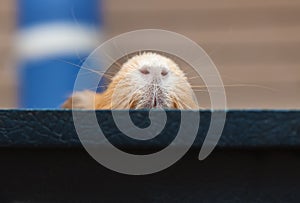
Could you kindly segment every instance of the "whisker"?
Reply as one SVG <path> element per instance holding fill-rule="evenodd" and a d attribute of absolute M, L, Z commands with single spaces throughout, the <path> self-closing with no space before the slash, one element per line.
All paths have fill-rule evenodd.
<path fill-rule="evenodd" d="M 223 94 L 227 94 L 225 92 L 217 91 L 207 91 L 199 90 L 195 90 L 193 89 L 194 92 L 199 93 L 207 93 L 207 94 L 212 93 Z"/>
<path fill-rule="evenodd" d="M 72 6 L 71 10 L 71 14 L 73 19 L 78 27 L 82 27 L 81 26 L 78 21 L 75 14 L 74 10 L 74 6 Z M 76 55 L 77 57 L 80 61 L 82 64 L 83 61 L 80 56 L 78 51 L 79 50 L 75 48 Z"/>
<path fill-rule="evenodd" d="M 188 80 L 191 80 L 201 78 L 201 76 L 196 76 L 192 77 L 188 77 Z"/>
<path fill-rule="evenodd" d="M 191 87 L 194 88 L 211 88 L 216 87 L 214 88 L 230 87 L 252 87 L 264 89 L 271 91 L 275 91 L 275 92 L 279 90 L 277 89 L 275 89 L 268 86 L 252 84 L 225 84 L 224 86 L 212 85 L 209 86 L 205 85 L 194 85 L 190 84 Z M 178 85 L 185 84 L 188 82 L 176 82 L 175 85 Z"/>
<path fill-rule="evenodd" d="M 130 102 L 132 100 L 134 95 L 144 87 L 142 87 L 137 89 L 136 90 L 126 97 L 123 98 L 116 103 L 115 104 L 119 105 L 127 99 L 128 99 L 128 97 Z M 113 92 L 112 94 L 114 94 Z M 112 99 L 113 100 L 113 96 Z M 110 103 L 112 104 L 113 104 L 113 103 Z M 114 101 L 111 101 L 112 102 Z"/>
<path fill-rule="evenodd" d="M 277 91 L 279 90 L 270 87 L 261 85 L 249 84 L 227 84 L 229 85 L 219 86 L 216 85 L 215 87 L 214 85 L 210 86 L 204 86 L 206 85 L 201 86 L 191 85 L 192 88 L 205 88 L 214 87 L 218 88 L 225 87 L 253 87 L 265 89 L 272 91 Z"/>
<path fill-rule="evenodd" d="M 78 65 L 79 64 L 75 64 L 71 62 L 61 59 L 57 59 L 58 61 L 69 64 L 70 65 L 77 67 L 81 69 L 91 71 L 89 72 L 95 73 L 99 75 L 103 75 L 102 74 L 106 76 L 109 76 L 111 78 L 115 76 L 113 75 L 106 74 L 110 72 L 102 72 L 97 70 L 93 70 L 93 69 Z"/>
<path fill-rule="evenodd" d="M 129 60 L 128 55 L 125 51 L 123 54 L 123 51 L 117 44 L 113 39 L 112 43 L 113 41 L 113 44 L 118 51 L 119 49 L 119 51 L 123 56 L 125 52 L 125 55 L 127 59 L 128 60 Z M 121 65 L 120 68 L 122 67 Z"/>
<path fill-rule="evenodd" d="M 122 65 L 116 61 L 110 56 L 105 52 L 102 53 L 106 56 L 104 57 L 106 57 L 112 62 L 114 63 L 111 65 L 116 64 L 120 69 L 122 66 Z"/>

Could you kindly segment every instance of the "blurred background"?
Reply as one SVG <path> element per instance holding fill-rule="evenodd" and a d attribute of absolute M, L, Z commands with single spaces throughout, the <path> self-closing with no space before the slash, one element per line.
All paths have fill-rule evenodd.
<path fill-rule="evenodd" d="M 92 27 L 100 30 L 92 33 L 98 34 L 102 41 L 122 33 L 138 29 L 153 28 L 168 30 L 183 34 L 196 42 L 205 49 L 216 65 L 223 79 L 224 83 L 228 85 L 226 89 L 229 108 L 270 108 L 291 109 L 300 108 L 300 0 L 268 0 L 264 1 L 254 0 L 250 1 L 242 0 L 221 0 L 217 1 L 199 0 L 174 1 L 170 0 L 153 0 L 149 1 L 133 0 L 118 1 L 114 0 L 103 0 L 98 8 L 100 21 L 96 21 Z M 20 83 L 20 78 L 17 74 L 21 69 L 28 68 L 20 65 L 20 49 L 22 57 L 31 57 L 31 51 L 20 48 L 20 35 L 24 30 L 24 26 L 20 25 L 21 17 L 20 13 L 26 6 L 20 6 L 20 1 L 12 0 L 2 0 L 0 10 L 0 108 L 13 108 L 20 107 Z M 52 10 L 51 13 L 60 12 L 72 13 L 72 19 L 76 25 L 81 25 L 81 11 L 73 9 L 72 5 L 63 5 L 64 0 L 61 0 L 63 11 Z M 100 41 L 91 39 L 91 32 L 86 36 L 88 40 L 82 42 L 86 48 L 82 54 L 75 50 L 76 57 L 80 59 Z M 204 99 L 202 107 L 210 104 Z M 82 0 L 86 5 L 90 1 Z M 36 0 L 37 6 L 42 2 Z"/>

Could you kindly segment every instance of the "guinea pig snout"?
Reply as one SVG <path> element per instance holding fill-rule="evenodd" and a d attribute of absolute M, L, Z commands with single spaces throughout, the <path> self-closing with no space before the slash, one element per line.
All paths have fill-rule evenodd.
<path fill-rule="evenodd" d="M 165 67 L 154 67 L 144 66 L 139 69 L 140 72 L 143 76 L 144 77 L 152 79 L 163 79 L 169 74 L 169 70 Z"/>

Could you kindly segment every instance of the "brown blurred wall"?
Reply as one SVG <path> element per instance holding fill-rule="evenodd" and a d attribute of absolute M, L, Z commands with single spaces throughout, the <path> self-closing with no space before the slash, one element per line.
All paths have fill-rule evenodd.
<path fill-rule="evenodd" d="M 15 28 L 15 11 L 14 0 L 2 0 L 0 8 L 0 108 L 3 107 L 7 108 L 16 106 L 16 94 L 15 89 L 16 81 L 14 77 L 15 75 L 15 71 L 13 63 L 13 39 Z"/>

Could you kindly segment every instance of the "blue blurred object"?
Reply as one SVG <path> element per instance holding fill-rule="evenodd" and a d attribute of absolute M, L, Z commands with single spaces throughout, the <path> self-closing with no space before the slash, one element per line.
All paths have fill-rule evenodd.
<path fill-rule="evenodd" d="M 78 71 L 78 69 L 69 64 L 67 64 L 60 62 L 53 58 L 46 58 L 48 59 L 32 60 L 28 60 L 20 64 L 19 77 L 20 84 L 19 89 L 19 96 L 20 106 L 23 108 L 58 108 L 63 102 L 71 94 L 73 87 Z M 74 57 L 68 57 L 67 61 L 69 61 L 75 64 L 79 64 L 79 60 Z"/>
<path fill-rule="evenodd" d="M 45 0 L 42 1 L 38 0 L 18 0 L 19 20 L 19 26 L 22 28 L 26 28 L 40 24 L 51 23 L 55 21 L 60 22 L 64 21 L 73 23 L 77 23 L 74 21 L 78 20 L 78 23 L 83 24 L 97 25 L 101 24 L 100 4 L 98 0 Z"/>
<path fill-rule="evenodd" d="M 85 57 L 89 55 L 91 51 L 99 45 L 100 29 L 102 24 L 100 0 L 45 0 L 41 1 L 37 0 L 18 0 L 18 24 L 19 28 L 17 45 L 19 53 L 19 67 L 18 71 L 19 75 L 19 106 L 22 108 L 58 108 L 72 92 L 75 80 L 80 67 Z M 94 88 L 89 86 L 95 78 L 91 72 L 87 72 L 87 84 L 80 89 Z"/>
<path fill-rule="evenodd" d="M 101 24 L 101 16 L 99 12 L 100 4 L 98 0 L 42 0 L 18 0 L 19 10 L 19 27 L 27 27 L 39 24 L 50 23 L 48 22 L 59 21 L 57 22 L 65 21 L 75 23 L 74 21 L 78 20 L 80 24 L 86 24 L 97 25 Z"/>

